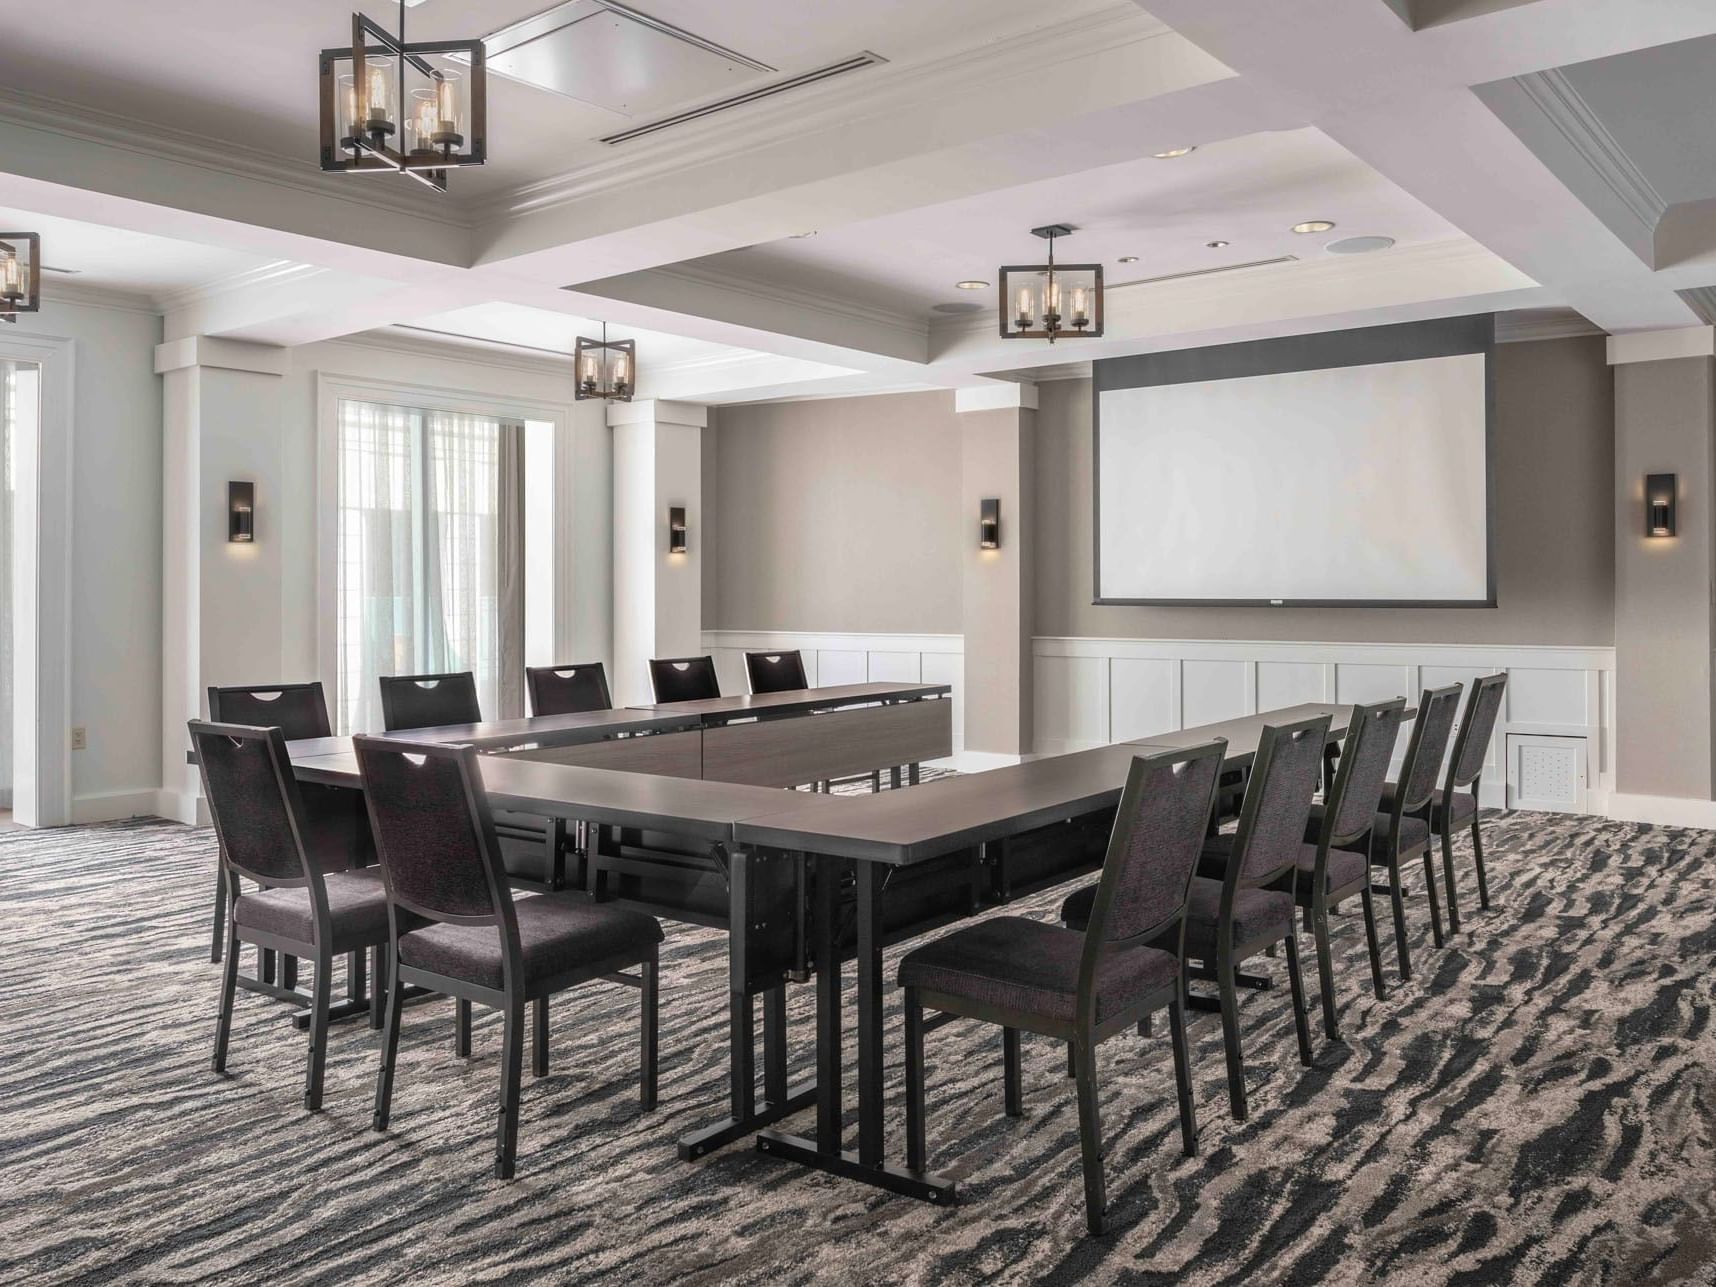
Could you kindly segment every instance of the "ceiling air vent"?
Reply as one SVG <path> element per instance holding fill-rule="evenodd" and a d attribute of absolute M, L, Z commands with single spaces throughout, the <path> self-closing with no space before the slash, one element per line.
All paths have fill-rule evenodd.
<path fill-rule="evenodd" d="M 1285 255 L 1256 261 L 1191 270 L 1108 285 L 1110 291 L 1189 278 L 1240 271 L 1248 269 L 1292 262 L 1296 262 L 1299 256 Z"/>
<path fill-rule="evenodd" d="M 599 141 L 611 145 L 620 144 L 727 110 L 888 61 L 879 55 L 866 51 L 853 57 L 807 72 L 724 98 L 639 126 L 605 136 Z"/>

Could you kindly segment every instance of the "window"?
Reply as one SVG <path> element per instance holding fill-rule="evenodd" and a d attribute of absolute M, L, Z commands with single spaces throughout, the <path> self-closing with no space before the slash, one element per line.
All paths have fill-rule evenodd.
<path fill-rule="evenodd" d="M 336 725 L 339 732 L 382 730 L 377 676 L 472 670 L 486 718 L 522 714 L 523 425 L 485 415 L 341 399 L 338 404 L 337 655 Z"/>

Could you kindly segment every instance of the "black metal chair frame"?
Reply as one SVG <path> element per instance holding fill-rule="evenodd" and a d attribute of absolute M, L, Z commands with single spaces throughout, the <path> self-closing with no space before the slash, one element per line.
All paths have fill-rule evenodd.
<path fill-rule="evenodd" d="M 304 1103 L 309 1112 L 321 1109 L 330 1008 L 333 928 L 323 875 L 305 848 L 306 819 L 281 729 L 190 720 L 188 727 L 198 755 L 204 793 L 220 844 L 222 869 L 231 883 L 227 914 L 227 938 L 212 1066 L 215 1072 L 225 1074 L 233 1005 L 238 982 L 238 947 L 243 942 L 312 963 L 313 977 L 309 1031 L 310 1037 Z M 302 875 L 287 879 L 240 866 L 229 854 L 221 806 L 210 787 L 208 765 L 199 745 L 203 737 L 264 742 L 290 828 L 289 838 Z M 265 888 L 305 888 L 308 892 L 314 920 L 314 938 L 308 942 L 237 924 L 238 879 L 241 875 Z M 379 968 L 370 996 L 371 1027 L 379 1027 L 381 1016 Z M 380 940 L 368 946 L 380 964 Z"/>
<path fill-rule="evenodd" d="M 712 656 L 707 655 L 690 657 L 651 659 L 648 664 L 653 694 L 657 703 L 664 703 L 708 699 L 720 696 L 718 679 Z M 678 670 L 683 667 L 688 677 L 695 671 L 699 677 L 707 677 L 709 691 L 679 698 L 667 698 L 662 696 L 661 676 L 670 669 Z"/>
<path fill-rule="evenodd" d="M 771 651 L 746 651 L 745 658 L 748 684 L 752 694 L 804 689 L 809 687 L 800 649 Z M 796 675 L 783 675 L 770 672 L 777 670 L 787 672 L 790 668 L 796 668 Z M 785 682 L 794 678 L 797 682 Z"/>
<path fill-rule="evenodd" d="M 1308 1067 L 1312 1062 L 1309 1027 L 1293 917 L 1289 915 L 1284 933 L 1273 930 L 1248 941 L 1234 941 L 1234 902 L 1240 889 L 1259 888 L 1281 889 L 1294 898 L 1297 859 L 1295 850 L 1274 870 L 1242 878 L 1245 860 L 1275 765 L 1276 746 L 1285 741 L 1316 737 L 1321 769 L 1321 748 L 1327 743 L 1330 717 L 1325 715 L 1291 724 L 1265 727 L 1250 771 L 1234 840 L 1226 861 L 1216 928 L 1216 961 L 1202 963 L 1207 967 L 1213 965 L 1224 1035 L 1224 1049 L 1231 1110 L 1235 1120 L 1245 1121 L 1248 1113 L 1238 1015 L 1236 974 L 1241 963 L 1278 942 L 1283 943 L 1301 1062 Z M 1310 811 L 1314 782 L 1305 792 L 1305 813 L 1297 830 L 1301 836 Z"/>
<path fill-rule="evenodd" d="M 1124 940 L 1108 943 L 1104 931 L 1125 865 L 1117 856 L 1126 854 L 1146 781 L 1152 769 L 1213 758 L 1217 761 L 1202 819 L 1213 807 L 1226 741 L 1218 740 L 1202 746 L 1135 758 L 1117 813 L 1080 960 L 1074 1018 L 1068 1023 L 1027 1010 L 984 1003 L 970 998 L 914 987 L 904 988 L 906 1055 L 908 1169 L 919 1173 L 926 1169 L 924 1035 L 957 1016 L 1003 1027 L 1004 1111 L 1010 1118 L 1023 1116 L 1019 1034 L 1023 1030 L 1070 1043 L 1076 1070 L 1082 1163 L 1089 1232 L 1101 1234 L 1106 1203 L 1095 1060 L 1095 1047 L 1118 1033 L 1142 1026 L 1146 1017 L 1165 1006 L 1169 1013 L 1184 1155 L 1197 1156 L 1197 1131 L 1184 1016 L 1186 890 L 1172 916 Z M 1180 964 L 1174 980 L 1097 1023 L 1098 977 L 1104 954 L 1112 947 L 1155 946 L 1168 939 Z M 1187 890 L 1196 865 L 1195 858 L 1187 867 Z M 924 1009 L 940 1012 L 934 1021 L 925 1021 Z"/>
<path fill-rule="evenodd" d="M 499 1120 L 496 1143 L 496 1178 L 512 1179 L 515 1169 L 526 1002 L 533 1006 L 532 1073 L 536 1078 L 548 1075 L 549 997 L 597 978 L 639 989 L 641 1000 L 641 1107 L 646 1111 L 655 1108 L 657 1093 L 658 948 L 652 944 L 646 956 L 630 951 L 527 985 L 510 883 L 502 862 L 489 803 L 478 773 L 473 747 L 428 745 L 356 735 L 352 740 L 362 768 L 367 757 L 382 753 L 457 761 L 464 795 L 487 879 L 493 913 L 479 916 L 450 915 L 400 898 L 390 873 L 385 831 L 377 822 L 373 796 L 366 791 L 388 896 L 390 932 L 384 964 L 389 979 L 372 1127 L 385 1132 L 389 1122 L 402 1009 L 399 985 L 414 985 L 455 998 L 455 1056 L 469 1057 L 471 1006 L 476 1003 L 502 1011 L 504 1026 Z M 440 923 L 494 927 L 502 940 L 503 987 L 498 990 L 402 963 L 398 953 L 402 915 Z M 621 972 L 628 966 L 641 967 L 636 975 Z"/>
<path fill-rule="evenodd" d="M 612 709 L 612 700 L 603 662 L 587 662 L 525 668 L 526 685 L 531 714 L 537 716 L 579 713 Z M 564 696 L 577 682 L 593 680 L 599 692 L 599 699 L 593 704 L 564 700 Z"/>
<path fill-rule="evenodd" d="M 476 693 L 474 673 L 469 671 L 428 674 L 381 676 L 378 680 L 385 730 L 390 733 L 445 724 L 480 723 L 482 718 Z M 471 719 L 438 720 L 426 725 L 402 709 L 400 692 L 412 686 L 420 690 L 450 683 L 459 683 L 461 687 L 468 686 L 471 705 L 469 712 Z"/>
<path fill-rule="evenodd" d="M 1457 703 L 1462 685 L 1456 684 L 1422 692 L 1408 748 L 1400 770 L 1399 788 L 1392 797 L 1387 851 L 1379 858 L 1374 843 L 1366 847 L 1369 864 L 1386 868 L 1396 942 L 1400 979 L 1411 978 L 1410 953 L 1407 937 L 1401 869 L 1401 861 L 1421 854 L 1435 947 L 1441 948 L 1445 941 L 1428 829 L 1423 842 L 1401 846 L 1401 822 L 1408 816 L 1428 821 L 1435 790 L 1435 771 L 1424 774 L 1426 784 L 1421 798 L 1408 798 L 1407 791 L 1421 757 L 1428 756 L 1438 768 L 1448 745 L 1445 735 L 1437 746 L 1428 744 L 1425 735 L 1431 712 L 1450 700 Z"/>
<path fill-rule="evenodd" d="M 1326 1035 L 1332 1041 L 1340 1039 L 1334 996 L 1329 910 L 1356 894 L 1361 901 L 1374 994 L 1380 1000 L 1386 997 L 1368 858 L 1368 839 L 1381 803 L 1383 787 L 1380 776 L 1375 795 L 1361 811 L 1363 826 L 1344 834 L 1336 830 L 1346 804 L 1359 754 L 1371 737 L 1387 736 L 1391 752 L 1405 715 L 1406 703 L 1404 697 L 1383 703 L 1354 706 L 1349 720 L 1348 732 L 1335 774 L 1325 798 L 1322 826 L 1319 831 L 1314 869 L 1309 888 L 1295 886 L 1295 897 L 1314 936 L 1318 965 L 1320 994 Z M 1331 849 L 1353 850 L 1365 842 L 1366 861 L 1358 877 L 1341 885 L 1329 885 L 1328 865 Z"/>
<path fill-rule="evenodd" d="M 1460 933 L 1460 926 L 1452 845 L 1454 836 L 1454 802 L 1456 793 L 1469 789 L 1474 806 L 1470 827 L 1481 910 L 1487 910 L 1490 904 L 1479 823 L 1478 799 L 1485 752 L 1492 737 L 1505 692 L 1500 697 L 1485 726 L 1480 731 L 1476 717 L 1485 694 L 1494 689 L 1506 690 L 1507 674 L 1500 673 L 1476 678 L 1467 700 L 1465 715 L 1450 758 L 1443 788 L 1441 811 L 1431 809 L 1431 825 L 1441 844 L 1446 892 L 1449 933 Z M 1470 759 L 1475 759 L 1475 766 L 1464 771 Z"/>

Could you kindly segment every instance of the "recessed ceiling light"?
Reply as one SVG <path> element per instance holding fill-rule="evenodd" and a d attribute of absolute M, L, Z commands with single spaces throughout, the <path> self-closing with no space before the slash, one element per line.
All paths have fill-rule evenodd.
<path fill-rule="evenodd" d="M 983 312 L 983 306 L 973 302 L 960 301 L 939 303 L 931 305 L 931 311 L 941 314 L 950 315 L 965 315 Z"/>
<path fill-rule="evenodd" d="M 1205 243 L 1206 248 L 1217 249 L 1226 247 L 1230 245 L 1229 241 L 1220 239 L 1216 239 Z"/>
<path fill-rule="evenodd" d="M 1333 221 L 1318 219 L 1301 222 L 1292 226 L 1291 231 L 1298 234 L 1310 234 L 1327 232 L 1334 229 L 1336 225 Z"/>
<path fill-rule="evenodd" d="M 1122 264 L 1128 264 L 1137 262 L 1139 257 L 1134 255 L 1120 256 L 1118 262 Z"/>
<path fill-rule="evenodd" d="M 1196 150 L 1196 146 L 1184 146 L 1152 154 L 1155 159 L 1175 159 L 1188 155 Z"/>
<path fill-rule="evenodd" d="M 1396 243 L 1392 237 L 1371 235 L 1349 237 L 1329 243 L 1325 248 L 1328 252 L 1340 254 L 1358 254 L 1386 250 Z"/>
<path fill-rule="evenodd" d="M 956 288 L 963 290 L 972 291 L 987 289 L 991 285 L 988 281 L 972 279 L 955 282 Z"/>
<path fill-rule="evenodd" d="M 810 230 L 810 231 L 789 235 L 789 239 L 804 239 L 814 237 L 818 234 L 816 230 Z"/>

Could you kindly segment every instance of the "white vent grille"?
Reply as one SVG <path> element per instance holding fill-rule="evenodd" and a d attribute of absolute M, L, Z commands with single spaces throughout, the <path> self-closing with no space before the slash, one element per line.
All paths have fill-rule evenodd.
<path fill-rule="evenodd" d="M 1508 803 L 1511 808 L 1560 812 L 1583 812 L 1585 808 L 1587 740 L 1579 737 L 1528 735 L 1508 735 Z"/>
<path fill-rule="evenodd" d="M 600 141 L 610 145 L 623 143 L 724 111 L 865 68 L 887 62 L 882 56 L 866 51 L 851 58 L 722 99 L 643 125 L 603 137 Z"/>

